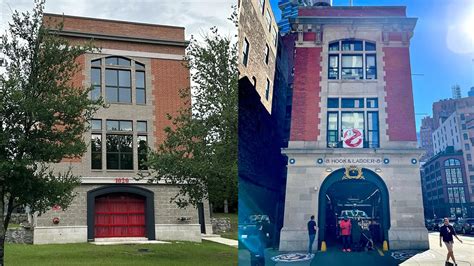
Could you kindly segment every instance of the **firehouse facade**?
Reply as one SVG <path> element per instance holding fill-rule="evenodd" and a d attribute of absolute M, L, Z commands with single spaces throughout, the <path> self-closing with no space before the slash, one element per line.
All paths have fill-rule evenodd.
<path fill-rule="evenodd" d="M 308 239 L 306 225 L 311 215 L 315 215 L 318 228 L 316 248 L 323 249 L 337 242 L 337 223 L 344 216 L 357 220 L 363 229 L 368 229 L 370 223 L 374 240 L 387 249 L 419 249 L 428 248 L 428 237 L 424 222 L 418 158 L 422 154 L 416 147 L 416 137 L 409 48 L 410 42 L 417 19 L 407 17 L 405 7 L 331 7 L 328 1 L 316 1 L 318 6 L 299 8 L 298 17 L 289 20 L 293 31 L 283 38 L 293 38 L 294 70 L 294 81 L 290 140 L 288 148 L 282 152 L 288 156 L 288 168 L 285 205 L 284 223 L 280 238 L 280 250 L 306 250 Z"/>
<path fill-rule="evenodd" d="M 170 199 L 178 191 L 179 187 L 163 184 L 148 184 L 146 180 L 135 180 L 139 173 L 146 173 L 147 169 L 142 163 L 146 158 L 147 147 L 154 149 L 165 137 L 163 129 L 169 124 L 166 113 L 175 114 L 184 104 L 184 100 L 180 98 L 179 90 L 189 88 L 189 71 L 183 64 L 183 57 L 188 43 L 184 38 L 184 28 L 167 26 L 49 14 L 45 14 L 45 24 L 63 22 L 64 26 L 63 30 L 57 33 L 75 43 L 79 43 L 93 39 L 96 46 L 101 48 L 100 53 L 86 54 L 77 59 L 82 68 L 73 81 L 78 86 L 93 87 L 90 96 L 95 99 L 101 96 L 109 106 L 98 111 L 91 122 L 91 130 L 83 137 L 90 142 L 88 150 L 82 158 L 64 160 L 55 166 L 56 171 L 66 171 L 70 166 L 73 173 L 82 177 L 82 184 L 76 189 L 77 195 L 70 207 L 63 211 L 61 206 L 55 206 L 49 211 L 36 218 L 36 224 L 34 232 L 34 244 L 96 241 L 111 238 L 120 238 L 144 240 L 176 240 L 201 241 L 201 233 L 212 233 L 208 204 L 205 202 L 198 208 L 179 209 Z"/>

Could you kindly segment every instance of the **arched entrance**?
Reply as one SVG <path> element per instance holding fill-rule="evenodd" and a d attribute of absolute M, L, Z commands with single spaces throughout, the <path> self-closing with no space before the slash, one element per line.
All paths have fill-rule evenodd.
<path fill-rule="evenodd" d="M 147 189 L 141 187 L 125 185 L 103 186 L 87 192 L 87 212 L 88 240 L 91 241 L 98 237 L 146 237 L 150 240 L 155 240 L 154 202 L 154 193 Z"/>
<path fill-rule="evenodd" d="M 319 194 L 318 219 L 319 233 L 319 246 L 324 240 L 328 246 L 336 245 L 336 226 L 339 220 L 344 216 L 352 217 L 359 220 L 360 224 L 368 230 L 368 224 L 373 223 L 373 236 L 375 241 L 381 243 L 385 240 L 388 240 L 388 231 L 390 227 L 389 195 L 385 183 L 379 175 L 369 169 L 361 168 L 359 172 L 355 171 L 354 176 L 350 175 L 350 178 L 345 178 L 346 173 L 346 169 L 339 169 L 331 173 L 324 181 L 321 186 Z M 357 178 L 360 173 L 361 178 Z"/>

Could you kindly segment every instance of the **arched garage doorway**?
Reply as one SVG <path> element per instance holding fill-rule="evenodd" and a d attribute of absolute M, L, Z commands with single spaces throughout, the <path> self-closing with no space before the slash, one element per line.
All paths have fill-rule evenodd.
<path fill-rule="evenodd" d="M 95 238 L 116 237 L 145 237 L 151 240 L 155 240 L 154 203 L 154 192 L 141 187 L 122 185 L 114 186 L 105 186 L 92 190 L 87 193 L 87 213 L 88 235 L 88 240 L 92 242 Z"/>
<path fill-rule="evenodd" d="M 373 228 L 375 233 L 374 237 L 376 242 L 388 241 L 388 231 L 390 227 L 389 195 L 385 183 L 379 175 L 372 171 L 364 168 L 360 169 L 356 168 L 346 173 L 352 173 L 355 170 L 354 176 L 350 175 L 350 178 L 345 178 L 346 171 L 351 169 L 339 169 L 331 173 L 324 181 L 321 186 L 319 194 L 318 224 L 319 226 L 319 246 L 324 240 L 328 246 L 336 245 L 336 226 L 338 222 L 343 216 L 356 217 L 359 221 L 368 230 L 369 223 L 374 223 Z M 362 178 L 357 178 L 360 173 Z"/>

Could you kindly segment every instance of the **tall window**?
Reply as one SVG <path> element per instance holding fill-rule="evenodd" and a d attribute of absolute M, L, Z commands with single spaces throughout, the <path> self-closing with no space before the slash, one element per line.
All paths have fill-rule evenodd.
<path fill-rule="evenodd" d="M 329 44 L 329 54 L 328 79 L 347 79 L 351 80 L 372 79 L 377 79 L 376 53 L 376 49 L 375 43 L 365 41 L 351 40 L 341 40 Z"/>
<path fill-rule="evenodd" d="M 270 82 L 267 78 L 266 86 L 265 95 L 265 99 L 268 100 L 269 100 L 270 86 Z"/>
<path fill-rule="evenodd" d="M 92 121 L 91 119 L 91 131 L 92 129 L 91 138 L 91 169 L 102 169 L 102 136 L 101 132 L 102 128 L 102 120 L 97 119 L 93 119 Z"/>
<path fill-rule="evenodd" d="M 145 121 L 137 121 L 137 130 L 138 136 L 137 136 L 138 158 L 138 169 L 141 170 L 146 170 L 148 169 L 146 165 L 147 160 L 148 148 L 147 124 L 147 122 Z"/>
<path fill-rule="evenodd" d="M 259 0 L 259 2 L 261 13 L 262 15 L 264 13 L 265 1 L 266 0 Z"/>
<path fill-rule="evenodd" d="M 380 145 L 378 102 L 378 98 L 328 98 L 327 129 L 327 146 L 330 148 L 342 148 L 342 137 L 345 129 L 359 129 L 363 132 L 364 140 L 363 148 L 378 148 Z M 366 105 L 363 104 L 367 101 Z"/>
<path fill-rule="evenodd" d="M 264 60 L 265 64 L 267 64 L 268 66 L 269 60 L 269 48 L 268 44 L 266 44 L 265 51 L 265 56 Z"/>
<path fill-rule="evenodd" d="M 272 19 L 269 11 L 267 8 L 265 15 L 266 21 L 268 25 L 268 31 L 271 32 L 271 23 Z"/>
<path fill-rule="evenodd" d="M 107 169 L 128 170 L 133 170 L 133 136 L 131 132 L 133 129 L 132 125 L 132 121 L 118 120 L 107 120 L 106 150 Z"/>
<path fill-rule="evenodd" d="M 136 103 L 141 104 L 145 104 L 145 66 L 142 64 L 126 58 L 114 56 L 91 61 L 91 84 L 93 88 L 91 92 L 91 99 L 97 99 L 102 95 L 102 91 L 105 91 L 105 99 L 107 103 L 132 103 L 132 93 L 133 89 L 136 89 Z M 132 89 L 132 75 L 135 75 L 136 82 L 136 86 Z M 101 81 L 103 76 L 105 83 Z M 136 67 L 132 67 L 133 64 Z"/>
<path fill-rule="evenodd" d="M 244 66 L 247 66 L 249 54 L 249 43 L 247 39 L 245 38 L 244 37 L 243 50 L 242 48 L 243 52 L 243 56 L 242 63 Z"/>
<path fill-rule="evenodd" d="M 463 178 L 460 160 L 452 158 L 451 159 L 447 159 L 444 163 L 445 167 L 446 183 L 449 184 L 463 184 Z"/>

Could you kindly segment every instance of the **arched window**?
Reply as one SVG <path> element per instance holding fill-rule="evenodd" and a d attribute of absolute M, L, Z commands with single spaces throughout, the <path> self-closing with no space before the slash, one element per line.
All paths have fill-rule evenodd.
<path fill-rule="evenodd" d="M 444 161 L 444 165 L 448 167 L 451 166 L 459 166 L 461 165 L 460 160 L 451 158 L 452 159 L 448 159 Z"/>
<path fill-rule="evenodd" d="M 328 69 L 328 79 L 345 79 L 352 80 L 373 79 L 377 79 L 376 58 L 376 46 L 375 42 L 349 39 L 350 40 L 341 40 L 329 43 L 329 56 L 328 60 L 329 64 Z"/>
<path fill-rule="evenodd" d="M 145 65 L 141 63 L 124 57 L 112 56 L 103 58 L 97 59 L 91 61 L 91 84 L 93 87 L 91 94 L 91 99 L 96 100 L 105 92 L 105 101 L 108 103 L 132 103 L 132 96 L 135 91 L 135 104 L 146 104 L 145 77 Z M 132 75 L 135 75 L 135 84 L 132 83 Z"/>

